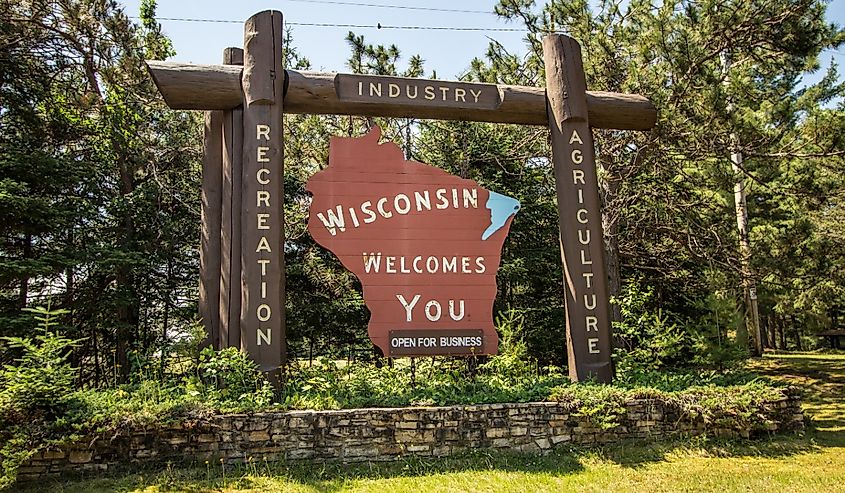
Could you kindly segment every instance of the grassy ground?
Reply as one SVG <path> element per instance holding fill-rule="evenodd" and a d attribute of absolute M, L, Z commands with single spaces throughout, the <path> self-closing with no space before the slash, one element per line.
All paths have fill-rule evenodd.
<path fill-rule="evenodd" d="M 802 354 L 769 355 L 749 364 L 757 371 L 805 388 L 805 410 L 813 421 L 813 428 L 802 437 L 780 436 L 769 440 L 743 441 L 716 441 L 700 439 L 641 445 L 623 445 L 594 450 L 560 449 L 546 457 L 493 454 L 478 454 L 457 458 L 430 460 L 412 460 L 370 466 L 314 465 L 281 466 L 254 464 L 224 471 L 219 464 L 195 469 L 175 469 L 136 473 L 121 477 L 36 484 L 22 488 L 21 492 L 54 491 L 79 493 L 130 492 L 329 492 L 341 491 L 380 492 L 466 491 L 481 492 L 579 491 L 590 492 L 728 492 L 741 491 L 814 492 L 845 492 L 845 354 Z"/>

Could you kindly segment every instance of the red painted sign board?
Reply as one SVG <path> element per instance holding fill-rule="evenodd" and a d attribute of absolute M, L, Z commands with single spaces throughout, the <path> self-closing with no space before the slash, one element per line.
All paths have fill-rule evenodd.
<path fill-rule="evenodd" d="M 501 250 L 512 220 L 520 206 L 517 200 L 484 189 L 474 181 L 454 176 L 436 167 L 405 159 L 399 147 L 390 141 L 379 145 L 380 129 L 375 127 L 362 138 L 333 137 L 330 144 L 329 166 L 308 179 L 306 190 L 312 194 L 308 230 L 317 243 L 333 252 L 361 281 L 365 303 L 370 312 L 368 332 L 371 339 L 387 356 L 496 354 L 498 346 L 492 310 L 497 291 L 496 274 L 501 258 Z"/>

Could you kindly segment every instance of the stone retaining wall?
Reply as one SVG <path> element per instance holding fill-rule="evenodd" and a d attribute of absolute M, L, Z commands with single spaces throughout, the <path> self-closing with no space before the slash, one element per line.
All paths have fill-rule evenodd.
<path fill-rule="evenodd" d="M 346 462 L 391 460 L 403 456 L 444 456 L 472 449 L 491 449 L 537 453 L 543 453 L 562 443 L 590 446 L 630 439 L 660 439 L 680 434 L 749 437 L 755 435 L 804 429 L 800 398 L 795 392 L 787 392 L 785 398 L 762 405 L 757 417 L 746 424 L 717 425 L 683 412 L 677 405 L 652 399 L 630 400 L 616 427 L 605 430 L 596 427 L 570 403 L 556 402 L 475 405 L 443 407 L 379 408 L 330 411 L 299 411 L 218 415 L 163 428 L 126 430 L 113 435 L 92 436 L 61 448 L 41 451 L 18 471 L 20 480 L 41 478 L 69 472 L 104 471 L 121 465 L 178 462 L 224 461 L 228 463 L 252 460 L 338 460 Z"/>

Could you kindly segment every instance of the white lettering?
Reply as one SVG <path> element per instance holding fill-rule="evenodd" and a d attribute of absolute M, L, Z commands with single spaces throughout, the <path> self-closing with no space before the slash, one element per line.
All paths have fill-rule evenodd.
<path fill-rule="evenodd" d="M 582 224 L 586 224 L 588 223 L 587 212 L 589 212 L 585 209 L 578 209 L 577 213 L 576 214 L 577 221 Z"/>
<path fill-rule="evenodd" d="M 257 223 L 257 230 L 269 230 L 270 226 L 267 223 L 268 218 L 269 220 L 270 214 L 268 213 L 256 213 Z"/>
<path fill-rule="evenodd" d="M 265 207 L 271 207 L 269 202 L 270 198 L 270 192 L 265 190 L 257 190 L 256 201 L 257 199 L 256 207 L 262 207 L 262 201 Z"/>
<path fill-rule="evenodd" d="M 440 304 L 435 300 L 431 300 L 426 304 L 425 308 L 425 312 L 426 318 L 430 321 L 435 322 L 439 320 L 442 313 L 442 309 Z M 433 308 L 435 309 L 434 313 L 430 310 Z"/>
<path fill-rule="evenodd" d="M 431 206 L 429 192 L 424 190 L 422 194 L 416 191 L 414 193 L 415 198 L 416 210 L 421 211 L 424 209 L 431 210 Z"/>
<path fill-rule="evenodd" d="M 372 205 L 371 201 L 365 201 L 361 206 L 361 211 L 368 217 L 365 217 L 363 223 L 367 224 L 371 223 L 375 221 L 377 217 L 375 213 L 371 209 Z"/>
<path fill-rule="evenodd" d="M 483 274 L 486 270 L 486 268 L 484 264 L 484 257 L 477 257 L 476 260 L 476 265 L 477 267 L 475 271 L 478 274 Z"/>
<path fill-rule="evenodd" d="M 415 295 L 410 303 L 407 302 L 403 295 L 397 293 L 397 297 L 399 301 L 406 310 L 406 321 L 411 323 L 412 319 L 412 310 L 419 300 L 421 296 L 420 294 Z"/>
<path fill-rule="evenodd" d="M 264 322 L 268 321 L 271 317 L 272 311 L 269 305 L 265 304 L 260 304 L 256 310 L 256 315 L 259 321 Z"/>
<path fill-rule="evenodd" d="M 449 300 L 449 309 L 450 317 L 455 321 L 459 321 L 463 319 L 465 311 L 465 304 L 463 299 L 459 300 L 460 313 L 458 314 L 455 313 L 455 300 Z"/>
<path fill-rule="evenodd" d="M 591 239 L 590 236 L 590 231 L 589 229 L 585 229 L 583 230 L 578 230 L 578 234 L 579 242 L 582 244 L 587 245 L 589 244 Z M 584 233 L 583 235 L 581 234 Z"/>
<path fill-rule="evenodd" d="M 362 253 L 366 273 L 370 273 L 372 270 L 378 274 L 380 267 L 381 256 L 381 252 L 377 253 Z"/>
<path fill-rule="evenodd" d="M 387 198 L 382 198 L 378 200 L 377 205 L 377 209 L 378 211 L 383 217 L 388 218 L 392 217 L 393 213 L 385 210 L 384 207 L 388 200 Z"/>
<path fill-rule="evenodd" d="M 262 236 L 260 240 L 256 249 L 256 253 L 261 253 L 259 252 L 265 251 L 269 253 L 271 253 L 271 249 L 268 241 L 267 238 Z"/>
<path fill-rule="evenodd" d="M 336 228 L 343 232 L 345 231 L 345 223 L 342 211 L 342 207 L 338 205 L 335 210 L 330 209 L 326 211 L 328 219 L 321 213 L 318 213 L 317 216 L 321 221 L 332 236 L 336 235 Z"/>
<path fill-rule="evenodd" d="M 473 188 L 474 189 L 463 189 L 463 196 L 464 208 L 478 208 L 477 199 L 477 190 Z"/>
<path fill-rule="evenodd" d="M 398 194 L 394 199 L 394 207 L 397 213 L 403 215 L 408 214 L 411 208 L 411 202 L 408 196 L 404 194 Z M 404 201 L 404 206 L 400 208 L 400 201 Z"/>
<path fill-rule="evenodd" d="M 439 188 L 441 189 L 437 189 L 435 193 L 439 203 L 436 204 L 436 208 L 441 210 L 447 208 L 449 203 L 446 197 L 447 190 L 443 188 Z"/>
<path fill-rule="evenodd" d="M 581 264 L 584 265 L 590 265 L 592 264 L 592 260 L 587 260 L 585 257 L 585 250 L 582 249 L 580 252 L 581 260 Z"/>

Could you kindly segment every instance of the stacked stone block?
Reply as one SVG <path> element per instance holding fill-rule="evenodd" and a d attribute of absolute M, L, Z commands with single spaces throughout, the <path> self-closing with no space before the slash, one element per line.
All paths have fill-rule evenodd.
<path fill-rule="evenodd" d="M 297 411 L 216 415 L 206 419 L 187 420 L 168 427 L 124 430 L 116 433 L 92 436 L 62 447 L 39 451 L 29 463 L 19 469 L 19 479 L 26 480 L 70 472 L 103 471 L 128 464 L 201 463 L 208 461 L 231 463 L 254 461 L 336 460 L 345 462 L 384 461 L 410 456 L 443 457 L 469 450 L 488 449 L 542 454 L 561 444 L 592 446 L 628 440 L 658 440 L 677 435 L 708 435 L 722 437 L 742 437 L 803 429 L 804 421 L 800 398 L 796 392 L 788 392 L 784 398 L 764 404 L 757 420 L 727 425 L 707 422 L 702 417 L 681 409 L 676 403 L 653 399 L 636 399 L 628 401 L 614 428 L 602 429 L 580 414 L 576 405 L 564 402 L 513 403 L 440 407 L 380 408 L 322 411 Z"/>

